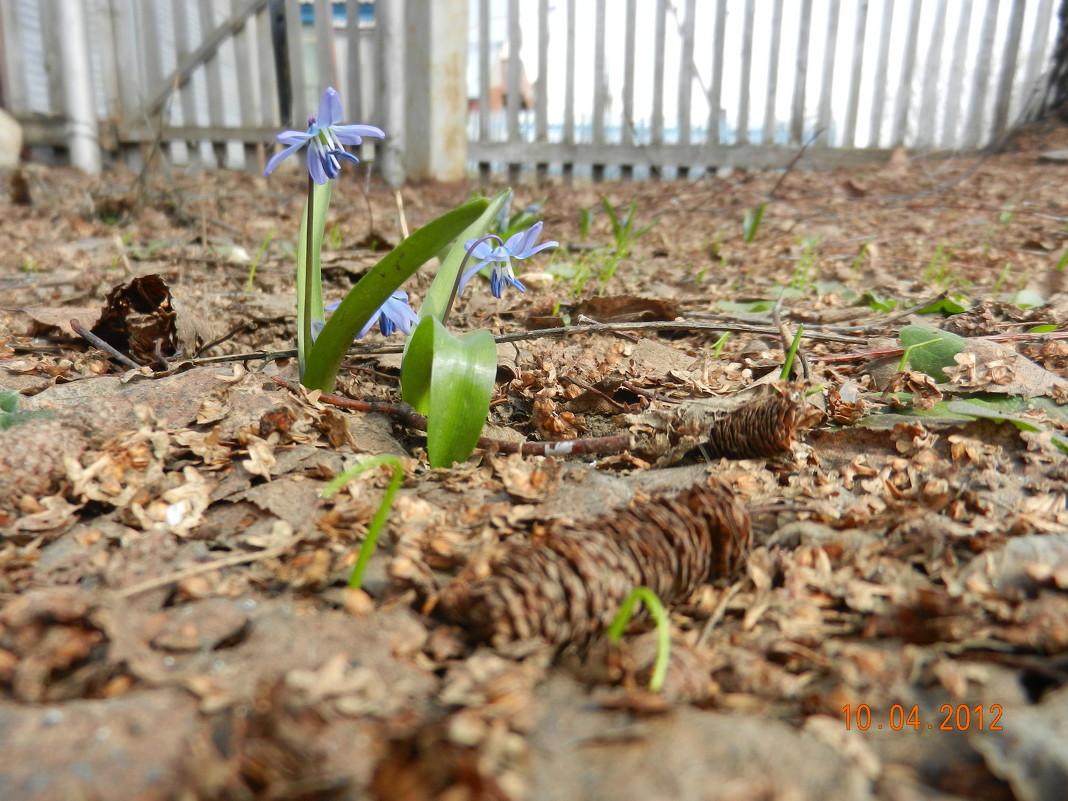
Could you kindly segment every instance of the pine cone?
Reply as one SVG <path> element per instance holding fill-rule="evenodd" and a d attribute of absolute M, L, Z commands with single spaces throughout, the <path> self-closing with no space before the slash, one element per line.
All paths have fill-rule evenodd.
<path fill-rule="evenodd" d="M 498 645 L 511 641 L 538 638 L 554 644 L 585 644 L 608 627 L 627 595 L 638 586 L 649 587 L 666 605 L 682 602 L 706 579 L 727 576 L 740 566 L 751 539 L 749 516 L 730 489 L 713 479 L 708 486 L 693 487 L 674 496 L 636 501 L 617 514 L 579 526 L 558 525 L 536 540 L 506 541 L 486 560 L 472 562 L 439 596 L 439 606 L 448 617 L 470 628 L 477 635 Z"/>

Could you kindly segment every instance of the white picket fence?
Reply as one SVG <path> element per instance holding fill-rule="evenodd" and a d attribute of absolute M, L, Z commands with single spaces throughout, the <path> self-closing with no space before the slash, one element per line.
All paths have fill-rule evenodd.
<path fill-rule="evenodd" d="M 782 168 L 803 151 L 801 166 L 820 167 L 882 159 L 896 146 L 922 150 L 965 150 L 994 143 L 1016 122 L 1041 108 L 1048 62 L 1058 32 L 1055 0 L 544 0 L 346 0 L 0 0 L 0 101 L 17 116 L 38 156 L 67 152 L 75 161 L 80 143 L 138 167 L 157 145 L 167 159 L 259 167 L 279 128 L 303 126 L 324 85 L 339 87 L 349 120 L 379 124 L 391 135 L 378 161 L 399 181 L 427 132 L 425 119 L 458 120 L 467 130 L 466 154 L 460 141 L 448 156 L 479 172 L 590 174 L 594 177 L 692 176 L 720 167 Z M 431 43 L 441 19 L 455 20 L 467 16 L 466 86 L 450 93 L 426 90 L 448 72 L 464 75 L 464 63 L 424 63 L 421 45 L 404 40 L 413 29 Z M 434 114 L 414 119 L 410 99 L 429 95 Z"/>

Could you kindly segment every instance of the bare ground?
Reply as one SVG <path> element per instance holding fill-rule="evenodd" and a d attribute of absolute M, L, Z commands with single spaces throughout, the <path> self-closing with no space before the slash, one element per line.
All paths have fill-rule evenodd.
<path fill-rule="evenodd" d="M 541 200 L 547 235 L 563 247 L 535 260 L 526 295 L 464 294 L 454 324 L 530 334 L 499 347 L 499 380 L 487 435 L 499 442 L 582 441 L 664 424 L 644 448 L 564 459 L 487 447 L 450 471 L 427 468 L 422 433 L 388 414 L 353 411 L 275 382 L 292 378 L 293 301 L 292 256 L 302 202 L 300 177 L 225 173 L 86 176 L 33 166 L 7 178 L 0 234 L 0 389 L 22 393 L 0 432 L 0 799 L 1019 799 L 1062 798 L 1068 774 L 1068 518 L 1063 451 L 1068 305 L 1064 293 L 1065 165 L 1040 161 L 1039 152 L 1068 145 L 1064 129 L 1028 130 L 998 156 L 905 160 L 864 170 L 746 174 L 686 183 L 518 187 L 515 209 Z M 337 298 L 402 234 L 396 198 L 384 185 L 351 177 L 334 192 L 323 271 Z M 803 323 L 809 375 L 789 404 L 724 423 L 720 413 L 688 441 L 679 402 L 734 396 L 779 371 L 784 358 L 778 323 L 789 337 Z M 367 454 L 396 453 L 408 472 L 363 592 L 344 587 L 388 476 L 370 471 L 325 501 L 322 484 Z M 671 601 L 671 662 L 662 692 L 647 691 L 656 639 L 645 618 L 610 646 L 603 621 L 635 574 Z M 972 338 L 941 384 L 916 371 L 898 373 L 902 326 L 938 326 Z M 397 402 L 399 357 L 375 334 L 345 364 L 340 395 Z M 98 323 L 109 292 L 149 275 L 108 312 L 135 333 L 124 352 L 145 369 L 120 365 L 73 332 Z M 401 191 L 405 223 L 413 229 L 469 197 L 474 187 L 415 186 Z M 686 321 L 690 327 L 536 337 L 537 328 L 595 321 Z M 945 403 L 978 395 L 1030 424 L 953 417 Z M 657 222 L 619 255 L 601 196 L 622 216 L 634 201 L 636 226 Z M 971 308 L 965 314 L 898 314 L 947 292 Z M 767 203 L 753 242 L 743 240 L 745 213 Z M 777 320 L 767 307 L 792 283 Z M 408 289 L 417 299 L 430 282 L 418 275 Z M 643 555 L 620 575 L 632 542 Z"/>

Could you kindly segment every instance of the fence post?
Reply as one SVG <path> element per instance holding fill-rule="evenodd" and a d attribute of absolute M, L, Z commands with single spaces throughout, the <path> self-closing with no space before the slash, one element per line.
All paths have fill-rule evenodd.
<path fill-rule="evenodd" d="M 81 0 L 59 3 L 59 18 L 60 56 L 67 118 L 67 142 L 72 165 L 90 174 L 100 173 L 101 167 L 101 157 L 92 83 L 85 8 Z"/>
<path fill-rule="evenodd" d="M 459 181 L 466 176 L 467 142 L 467 89 L 466 80 L 468 0 L 408 0 L 406 24 L 407 43 L 406 88 L 408 135 L 405 148 L 408 177 L 414 180 Z"/>
<path fill-rule="evenodd" d="M 376 45 L 376 95 L 374 123 L 386 133 L 385 141 L 375 146 L 376 164 L 387 183 L 398 188 L 405 180 L 405 130 L 408 123 L 405 113 L 406 105 L 405 88 L 405 0 L 378 0 L 375 5 Z"/>

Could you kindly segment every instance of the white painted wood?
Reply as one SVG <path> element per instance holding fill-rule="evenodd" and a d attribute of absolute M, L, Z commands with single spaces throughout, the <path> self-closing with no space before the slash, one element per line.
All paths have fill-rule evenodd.
<path fill-rule="evenodd" d="M 959 129 L 961 113 L 966 101 L 963 90 L 964 82 L 964 67 L 967 49 L 970 20 L 973 7 L 972 3 L 965 3 L 962 8 L 953 50 L 953 56 L 949 73 L 945 103 L 945 114 L 942 129 L 942 138 L 943 146 L 955 149 L 962 146 L 965 140 L 963 133 Z"/>
<path fill-rule="evenodd" d="M 605 25 L 606 5 L 605 0 L 595 0 L 594 45 L 593 96 L 592 142 L 597 145 L 603 144 L 605 140 L 605 123 L 607 75 L 605 66 L 606 62 L 605 49 Z"/>
<path fill-rule="evenodd" d="M 778 92 L 778 77 L 780 52 L 782 45 L 782 22 L 783 0 L 775 0 L 771 21 L 771 32 L 765 114 L 762 129 L 762 141 L 765 145 L 774 143 L 777 124 L 776 104 Z"/>
<path fill-rule="evenodd" d="M 986 0 L 978 50 L 981 55 L 977 60 L 977 66 L 972 76 L 972 83 L 969 94 L 969 101 L 964 140 L 966 146 L 975 147 L 981 144 L 985 137 L 982 128 L 990 87 L 991 59 L 982 55 L 993 53 L 998 11 L 998 0 Z"/>
<path fill-rule="evenodd" d="M 318 78 L 314 93 L 320 95 L 329 86 L 337 88 L 336 59 L 334 38 L 332 0 L 315 0 L 314 7 L 314 18 L 315 50 Z"/>
<path fill-rule="evenodd" d="M 850 75 L 850 88 L 843 131 L 842 146 L 847 147 L 857 147 L 857 126 L 863 66 L 866 52 L 866 34 L 869 11 L 870 7 L 869 0 L 861 0 L 857 8 L 854 30 L 854 44 L 852 64 Z"/>
<path fill-rule="evenodd" d="M 746 0 L 742 38 L 742 50 L 739 74 L 740 80 L 739 93 L 739 108 L 736 140 L 738 144 L 749 144 L 749 108 L 752 89 L 751 82 L 752 44 L 755 8 L 754 0 Z"/>
<path fill-rule="evenodd" d="M 522 45 L 522 32 L 519 13 L 519 0 L 508 0 L 508 55 L 506 85 L 506 116 L 509 141 L 519 141 L 520 137 L 519 115 L 521 100 L 521 85 L 522 63 L 520 56 Z"/>
<path fill-rule="evenodd" d="M 876 147 L 880 145 L 882 128 L 887 95 L 887 87 L 888 81 L 884 78 L 888 73 L 889 50 L 891 38 L 886 32 L 890 31 L 893 23 L 895 2 L 885 2 L 881 28 L 884 33 L 880 36 L 878 56 L 874 73 L 874 83 L 875 87 L 870 114 L 869 146 Z"/>
<path fill-rule="evenodd" d="M 309 99 L 305 81 L 303 49 L 303 35 L 300 18 L 300 7 L 297 0 L 285 0 L 285 23 L 288 64 L 292 104 L 292 120 L 283 121 L 283 125 L 297 129 L 306 129 L 308 117 L 317 106 L 319 98 Z"/>
<path fill-rule="evenodd" d="M 479 141 L 489 142 L 491 138 L 491 100 L 490 96 L 491 76 L 490 5 L 489 0 L 480 0 L 479 7 L 479 97 L 478 101 L 479 117 Z"/>
<path fill-rule="evenodd" d="M 937 0 L 934 23 L 923 70 L 922 91 L 922 99 L 918 119 L 918 128 L 915 139 L 916 146 L 920 148 L 932 148 L 937 140 L 938 91 L 942 64 L 942 54 L 948 52 L 948 44 L 945 33 L 947 4 L 945 0 Z"/>
<path fill-rule="evenodd" d="M 795 80 L 790 125 L 790 143 L 797 145 L 802 144 L 804 137 L 804 124 L 806 85 L 812 11 L 812 0 L 803 0 L 796 58 Z"/>
<path fill-rule="evenodd" d="M 726 0 L 717 0 L 715 9 L 716 13 L 713 46 L 712 74 L 709 89 L 709 114 L 707 143 L 712 144 L 719 144 L 721 140 L 722 97 L 723 77 L 725 61 L 724 51 L 725 46 L 726 8 Z"/>
<path fill-rule="evenodd" d="M 421 24 L 407 27 L 406 77 L 408 84 L 404 128 L 413 134 L 405 137 L 405 173 L 410 180 L 451 182 L 463 180 L 466 174 L 467 144 L 466 118 L 467 112 L 466 76 L 468 0 L 408 0 L 405 13 Z"/>
<path fill-rule="evenodd" d="M 655 37 L 653 45 L 654 51 L 653 86 L 653 101 L 651 125 L 651 142 L 655 145 L 663 144 L 664 138 L 664 105 L 663 101 L 665 64 L 665 47 L 667 4 L 667 0 L 657 0 L 656 8 Z"/>
<path fill-rule="evenodd" d="M 98 129 L 93 100 L 91 69 L 85 8 L 83 2 L 63 2 L 59 9 L 59 36 L 62 85 L 65 89 L 65 102 L 67 117 L 67 147 L 72 165 L 90 174 L 100 173 L 101 157 L 98 139 Z"/>
<path fill-rule="evenodd" d="M 832 122 L 831 113 L 831 104 L 833 88 L 835 84 L 835 70 L 840 8 L 840 0 L 831 0 L 828 15 L 828 25 L 826 37 L 824 41 L 824 55 L 817 115 L 817 125 L 818 133 L 815 141 L 819 144 L 828 145 Z"/>
<path fill-rule="evenodd" d="M 345 34 L 346 42 L 345 89 L 344 106 L 351 119 L 355 121 L 367 119 L 366 101 L 364 97 L 363 84 L 362 45 L 359 24 L 359 0 L 346 0 L 346 25 Z"/>
<path fill-rule="evenodd" d="M 383 177 L 389 185 L 398 188 L 404 183 L 406 175 L 405 156 L 407 140 L 405 111 L 406 63 L 404 56 L 406 45 L 405 4 L 403 0 L 377 0 L 375 6 L 377 30 L 376 56 L 377 98 L 374 123 L 386 133 L 385 141 L 376 147 L 376 160 Z"/>
<path fill-rule="evenodd" d="M 915 71 L 918 48 L 919 16 L 919 0 L 912 0 L 909 4 L 909 12 L 906 41 L 897 93 L 891 138 L 891 146 L 905 145 L 906 128 L 913 87 L 913 78 Z"/>
<path fill-rule="evenodd" d="M 993 122 L 991 134 L 993 139 L 1000 139 L 1009 127 L 1009 111 L 1012 98 L 1013 83 L 1016 75 L 1025 9 L 1025 0 L 1013 0 L 1010 11 L 1008 32 L 1006 36 L 1004 54 L 1002 59 L 995 99 Z"/>
<path fill-rule="evenodd" d="M 680 54 L 678 96 L 677 100 L 678 118 L 678 142 L 688 145 L 691 141 L 691 120 L 693 85 L 695 80 L 694 43 L 696 8 L 695 0 L 686 0 L 685 9 L 685 18 L 681 21 L 682 29 L 682 44 Z"/>

